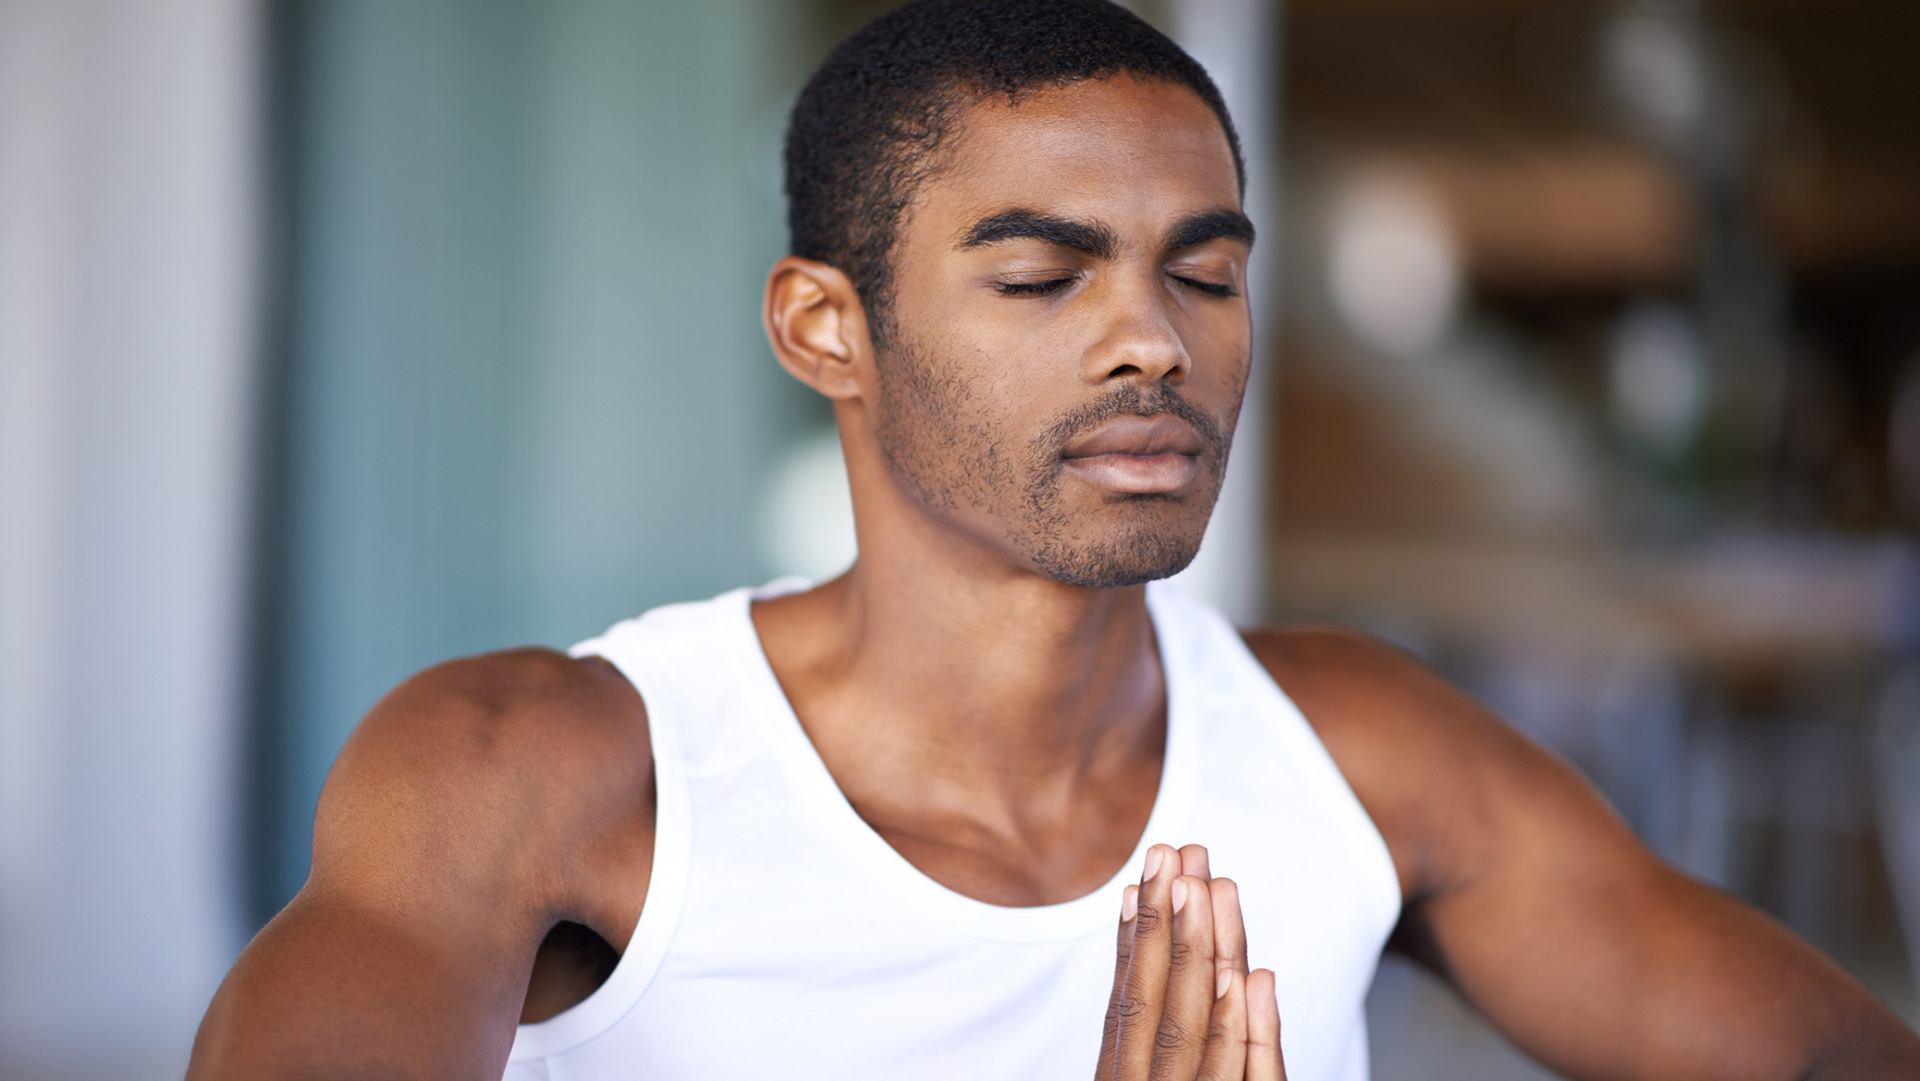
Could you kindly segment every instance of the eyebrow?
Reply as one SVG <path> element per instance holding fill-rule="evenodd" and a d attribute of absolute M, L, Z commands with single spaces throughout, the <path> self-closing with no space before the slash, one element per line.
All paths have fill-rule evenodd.
<path fill-rule="evenodd" d="M 975 223 L 958 242 L 961 249 L 970 249 L 1018 239 L 1033 239 L 1104 259 L 1112 258 L 1118 249 L 1118 239 L 1110 228 L 1096 222 L 1078 221 L 1023 208 L 999 212 Z M 1223 238 L 1240 241 L 1252 247 L 1256 229 L 1244 213 L 1229 209 L 1216 209 L 1184 217 L 1166 233 L 1165 250 L 1175 251 Z"/>
<path fill-rule="evenodd" d="M 1177 251 L 1217 239 L 1227 239 L 1241 241 L 1251 248 L 1255 240 L 1255 228 L 1250 219 L 1238 210 L 1217 209 L 1189 216 L 1176 223 L 1167 234 L 1165 246 L 1168 251 Z"/>
<path fill-rule="evenodd" d="M 1117 239 L 1112 230 L 1102 224 L 1071 220 L 1023 208 L 1016 208 L 992 215 L 974 224 L 962 238 L 958 246 L 962 249 L 976 248 L 1015 239 L 1034 239 L 1104 259 L 1111 258 L 1118 249 Z"/>

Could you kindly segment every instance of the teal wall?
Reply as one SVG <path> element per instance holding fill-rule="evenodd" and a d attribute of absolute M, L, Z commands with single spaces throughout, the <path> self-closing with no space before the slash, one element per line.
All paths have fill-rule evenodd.
<path fill-rule="evenodd" d="M 263 573 L 256 906 L 263 917 L 294 893 L 306 873 L 313 808 L 324 773 L 348 731 L 380 694 L 411 672 L 446 657 L 530 642 L 564 645 L 657 602 L 706 595 L 761 575 L 752 526 L 772 462 L 818 414 L 770 360 L 757 322 L 761 276 L 783 247 L 777 140 L 789 100 L 814 57 L 791 52 L 805 8 L 778 0 L 330 0 L 280 10 L 283 258 L 280 332 L 273 348 L 269 547 Z"/>

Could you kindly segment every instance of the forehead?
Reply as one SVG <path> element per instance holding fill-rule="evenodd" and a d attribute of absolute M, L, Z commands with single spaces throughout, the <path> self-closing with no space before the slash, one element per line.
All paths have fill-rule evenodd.
<path fill-rule="evenodd" d="M 974 218 L 1016 206 L 1075 217 L 1096 216 L 1119 224 L 1136 215 L 1158 221 L 1202 208 L 1238 207 L 1240 198 L 1231 149 L 1219 119 L 1198 95 L 1180 84 L 1122 76 L 1030 92 L 1011 102 L 997 94 L 964 108 L 940 166 L 919 191 L 914 219 Z M 951 228 L 952 221 L 928 222 Z"/>

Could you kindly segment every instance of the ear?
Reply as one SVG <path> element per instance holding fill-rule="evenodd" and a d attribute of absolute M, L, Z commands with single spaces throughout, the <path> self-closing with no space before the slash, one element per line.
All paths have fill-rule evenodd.
<path fill-rule="evenodd" d="M 871 345 L 864 310 L 854 286 L 844 273 L 826 263 L 788 255 L 777 261 L 768 274 L 762 319 L 772 348 L 781 365 L 794 377 L 829 398 L 839 400 L 862 396 L 858 375 L 870 357 Z"/>

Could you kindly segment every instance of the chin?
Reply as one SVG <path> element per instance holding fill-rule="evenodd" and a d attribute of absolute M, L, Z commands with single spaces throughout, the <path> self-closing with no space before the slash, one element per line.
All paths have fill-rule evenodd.
<path fill-rule="evenodd" d="M 1095 588 L 1113 588 L 1137 585 L 1177 574 L 1191 563 L 1200 548 L 1203 531 L 1141 532 L 1113 540 L 1078 543 L 1055 541 L 1033 551 L 1032 562 L 1039 573 L 1063 584 Z"/>

